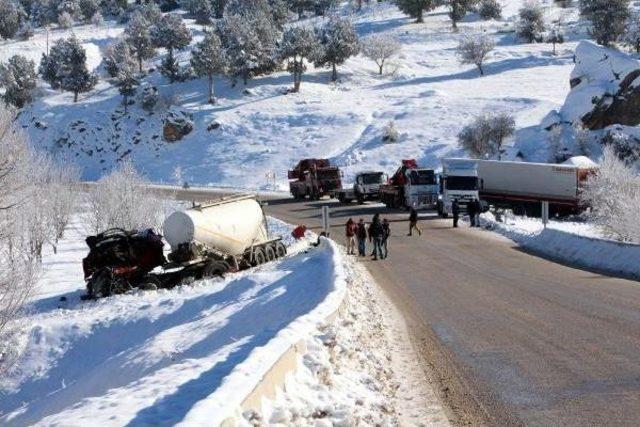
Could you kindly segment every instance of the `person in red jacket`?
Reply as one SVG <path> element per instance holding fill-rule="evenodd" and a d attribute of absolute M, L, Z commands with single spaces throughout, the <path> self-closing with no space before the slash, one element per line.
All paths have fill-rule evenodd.
<path fill-rule="evenodd" d="M 345 226 L 345 234 L 347 241 L 347 255 L 355 255 L 356 241 L 356 237 L 357 226 L 355 221 L 350 217 Z"/>
<path fill-rule="evenodd" d="M 291 233 L 293 237 L 297 240 L 304 238 L 307 230 L 307 227 L 304 225 L 299 225 Z"/>

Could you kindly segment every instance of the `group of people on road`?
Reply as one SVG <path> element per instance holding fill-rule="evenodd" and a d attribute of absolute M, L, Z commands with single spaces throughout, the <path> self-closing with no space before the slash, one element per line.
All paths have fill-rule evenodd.
<path fill-rule="evenodd" d="M 357 223 L 350 217 L 345 226 L 345 233 L 347 240 L 347 253 L 351 255 L 355 255 L 356 245 L 358 250 L 358 255 L 363 257 L 367 255 L 366 246 L 367 239 L 373 245 L 373 251 L 371 255 L 373 260 L 384 259 L 388 257 L 388 240 L 391 234 L 390 225 L 389 220 L 380 218 L 380 214 L 376 213 L 368 227 L 361 217 Z"/>
<path fill-rule="evenodd" d="M 469 215 L 470 223 L 470 227 L 480 227 L 480 214 L 482 211 L 482 205 L 478 199 L 473 199 L 468 203 L 467 208 L 467 214 Z M 453 220 L 453 227 L 457 229 L 460 215 L 460 207 L 458 201 L 454 200 L 452 203 L 452 208 L 451 208 Z"/>

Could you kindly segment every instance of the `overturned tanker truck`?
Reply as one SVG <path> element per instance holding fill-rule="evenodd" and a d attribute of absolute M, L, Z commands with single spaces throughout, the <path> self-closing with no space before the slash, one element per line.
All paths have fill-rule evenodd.
<path fill-rule="evenodd" d="M 164 237 L 172 250 L 165 259 L 164 255 L 162 237 L 150 230 L 128 232 L 120 229 L 109 230 L 96 236 L 86 238 L 91 251 L 83 261 L 87 293 L 84 299 L 92 299 L 125 292 L 134 288 L 149 290 L 161 288 L 171 288 L 184 282 L 222 275 L 266 263 L 286 255 L 286 247 L 279 237 L 270 237 L 265 215 L 259 202 L 251 195 L 234 195 L 171 214 L 163 224 Z"/>

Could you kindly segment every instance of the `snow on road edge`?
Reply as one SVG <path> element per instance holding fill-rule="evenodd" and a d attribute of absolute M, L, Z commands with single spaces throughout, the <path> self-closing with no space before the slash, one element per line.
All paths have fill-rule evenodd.
<path fill-rule="evenodd" d="M 640 245 L 624 243 L 606 239 L 592 226 L 580 223 L 562 222 L 551 222 L 545 230 L 539 219 L 520 218 L 514 219 L 507 219 L 506 223 L 498 222 L 492 214 L 484 214 L 482 218 L 485 228 L 489 229 L 505 236 L 524 248 L 558 261 L 583 268 L 597 270 L 613 275 L 640 279 Z"/>
<path fill-rule="evenodd" d="M 339 251 L 332 241 L 323 239 L 319 249 L 326 251 L 333 261 L 334 289 L 314 310 L 298 318 L 282 330 L 263 347 L 254 350 L 245 361 L 236 366 L 218 389 L 205 399 L 198 402 L 178 425 L 184 426 L 213 425 L 218 425 L 227 419 L 236 417 L 244 399 L 251 393 L 258 383 L 270 369 L 288 349 L 315 330 L 318 324 L 323 322 L 338 310 L 346 292 L 346 277 Z"/>
<path fill-rule="evenodd" d="M 338 317 L 332 321 L 318 325 L 305 340 L 307 353 L 299 358 L 297 371 L 288 376 L 284 389 L 279 391 L 275 400 L 264 402 L 262 413 L 246 413 L 241 425 L 394 425 L 405 426 L 412 425 L 449 426 L 443 407 L 428 382 L 417 355 L 411 343 L 406 325 L 400 313 L 363 265 L 352 261 L 340 247 L 341 262 L 346 274 L 347 293 Z"/>

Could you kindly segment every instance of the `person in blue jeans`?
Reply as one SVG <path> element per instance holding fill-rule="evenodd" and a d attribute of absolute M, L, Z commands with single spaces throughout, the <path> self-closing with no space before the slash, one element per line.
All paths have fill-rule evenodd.
<path fill-rule="evenodd" d="M 367 233 L 366 226 L 362 217 L 357 224 L 357 229 L 356 233 L 358 244 L 358 250 L 359 256 L 366 256 L 366 245 Z"/>
<path fill-rule="evenodd" d="M 383 227 L 381 222 L 379 214 L 375 214 L 373 218 L 372 222 L 369 227 L 369 238 L 373 243 L 374 247 L 373 254 L 373 260 L 377 260 L 383 258 L 382 246 L 384 233 Z"/>
<path fill-rule="evenodd" d="M 383 254 L 382 258 L 385 259 L 388 257 L 388 240 L 390 236 L 390 224 L 387 218 L 385 218 L 382 222 L 383 233 L 382 244 L 382 250 Z"/>

